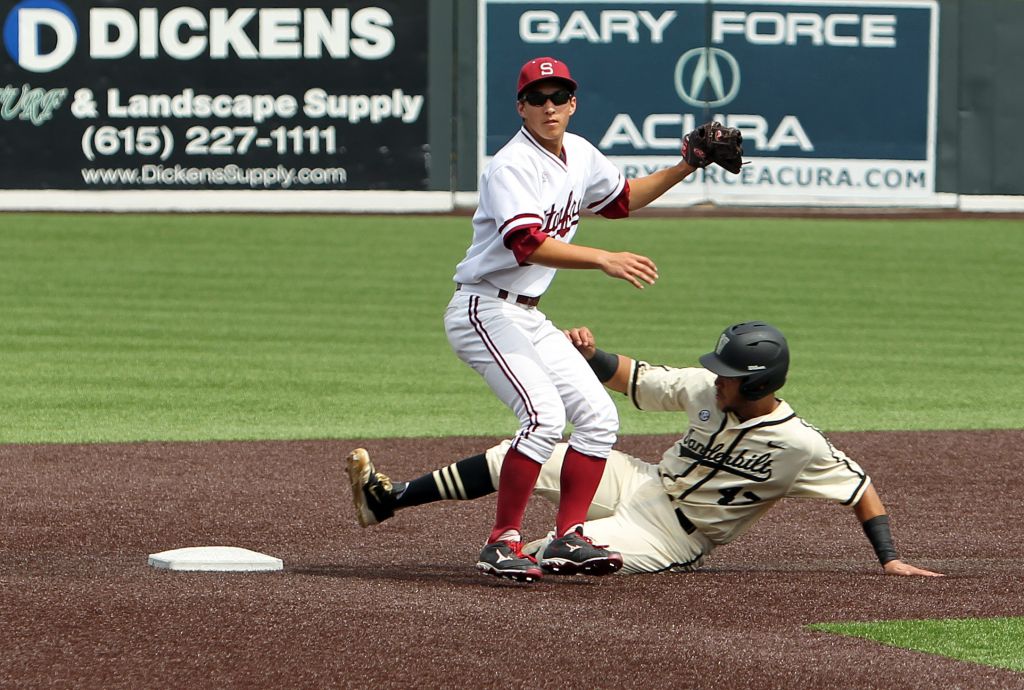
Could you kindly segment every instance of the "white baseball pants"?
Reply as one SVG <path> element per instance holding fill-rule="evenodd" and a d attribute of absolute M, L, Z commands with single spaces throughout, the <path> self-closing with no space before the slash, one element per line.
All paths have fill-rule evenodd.
<path fill-rule="evenodd" d="M 562 437 L 567 422 L 574 424 L 569 443 L 582 454 L 602 458 L 607 457 L 616 439 L 619 418 L 615 405 L 584 359 L 567 338 L 537 309 L 492 297 L 460 290 L 452 298 L 445 313 L 444 322 L 449 343 L 459 358 L 480 374 L 494 392 L 517 416 L 521 426 L 512 441 L 513 446 L 529 458 L 545 463 Z"/>

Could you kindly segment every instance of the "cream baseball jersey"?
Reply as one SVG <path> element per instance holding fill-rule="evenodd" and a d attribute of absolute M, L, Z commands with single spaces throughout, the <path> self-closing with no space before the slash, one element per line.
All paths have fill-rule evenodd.
<path fill-rule="evenodd" d="M 784 400 L 771 414 L 741 422 L 734 414 L 721 412 L 716 405 L 715 374 L 703 368 L 668 368 L 635 361 L 628 390 L 633 403 L 644 411 L 685 411 L 690 422 L 684 436 L 663 454 L 658 470 L 669 498 L 704 535 L 717 545 L 727 544 L 747 531 L 762 514 L 783 497 L 818 498 L 850 505 L 859 501 L 871 480 L 860 466 L 837 448 L 818 430 L 800 418 Z"/>
<path fill-rule="evenodd" d="M 510 239 L 527 229 L 537 228 L 550 239 L 569 243 L 576 232 L 582 209 L 599 213 L 619 197 L 626 183 L 616 167 L 590 143 L 577 135 L 565 133 L 563 141 L 563 156 L 559 157 L 544 149 L 524 127 L 495 155 L 481 176 L 479 206 L 473 218 L 473 240 L 465 257 L 458 265 L 453 280 L 458 283 L 473 284 L 484 281 L 509 292 L 534 297 L 542 295 L 553 280 L 556 269 L 530 264 L 510 247 Z"/>

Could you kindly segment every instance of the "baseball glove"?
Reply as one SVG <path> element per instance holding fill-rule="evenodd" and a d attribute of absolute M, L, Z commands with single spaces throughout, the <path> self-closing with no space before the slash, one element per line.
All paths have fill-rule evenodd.
<path fill-rule="evenodd" d="M 684 136 L 682 146 L 682 157 L 689 165 L 702 168 L 714 162 L 731 173 L 738 174 L 743 164 L 742 134 L 738 129 L 724 127 L 721 123 L 712 121 L 702 125 Z"/>

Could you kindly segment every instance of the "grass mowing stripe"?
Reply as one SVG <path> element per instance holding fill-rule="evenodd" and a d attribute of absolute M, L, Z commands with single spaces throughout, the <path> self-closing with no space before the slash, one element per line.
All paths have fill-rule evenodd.
<path fill-rule="evenodd" d="M 813 624 L 810 629 L 872 640 L 886 645 L 954 658 L 959 660 L 1024 672 L 1024 618 L 985 618 L 977 619 L 910 620 L 855 623 Z"/>
<path fill-rule="evenodd" d="M 516 421 L 479 379 L 450 353 L 441 322 L 455 265 L 464 253 L 472 230 L 466 217 L 0 214 L 0 442 L 361 437 L 511 433 Z M 1024 235 L 1019 222 L 996 220 L 913 221 L 640 218 L 616 222 L 587 218 L 578 238 L 581 243 L 650 255 L 662 273 L 657 285 L 640 292 L 594 271 L 561 271 L 542 304 L 557 326 L 590 325 L 603 348 L 658 362 L 693 365 L 726 324 L 752 318 L 769 319 L 789 335 L 795 363 L 783 395 L 823 430 L 1020 427 L 1024 378 L 1017 361 L 1024 324 L 1018 317 Z M 641 414 L 617 395 L 624 434 L 679 432 L 678 416 Z"/>

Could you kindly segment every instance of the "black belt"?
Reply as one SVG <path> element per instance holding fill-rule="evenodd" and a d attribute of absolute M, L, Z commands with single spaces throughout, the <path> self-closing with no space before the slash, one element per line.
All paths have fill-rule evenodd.
<path fill-rule="evenodd" d="M 676 516 L 679 523 L 682 528 L 687 534 L 691 534 L 697 531 L 697 529 L 693 523 L 687 518 L 680 508 L 676 507 L 675 510 Z"/>
<path fill-rule="evenodd" d="M 499 299 L 506 300 L 511 296 L 515 303 L 530 307 L 536 307 L 539 303 L 541 297 L 530 297 L 522 295 L 515 295 L 504 289 L 498 289 L 495 294 Z M 461 284 L 457 284 L 456 290 L 461 290 L 463 286 Z"/>

